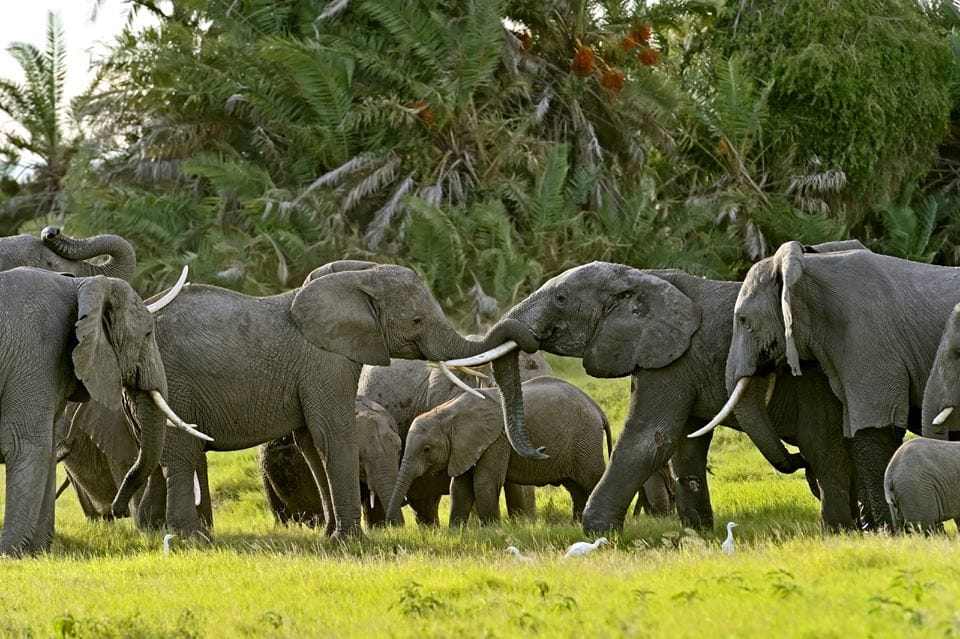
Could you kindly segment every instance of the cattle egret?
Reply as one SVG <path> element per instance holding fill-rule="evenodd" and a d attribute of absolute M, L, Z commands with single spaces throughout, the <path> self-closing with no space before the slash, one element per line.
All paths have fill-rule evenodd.
<path fill-rule="evenodd" d="M 166 534 L 163 539 L 163 552 L 169 554 L 171 549 L 170 548 L 170 541 L 176 536 L 173 534 Z"/>
<path fill-rule="evenodd" d="M 594 543 L 584 542 L 577 542 L 571 545 L 567 550 L 564 556 L 566 558 L 584 555 L 594 551 L 601 545 L 607 543 L 608 540 L 604 537 L 600 537 Z"/>
<path fill-rule="evenodd" d="M 505 551 L 514 555 L 519 561 L 524 562 L 532 562 L 531 558 L 526 556 L 522 555 L 518 548 L 514 546 L 509 546 Z"/>
<path fill-rule="evenodd" d="M 735 553 L 735 549 L 733 535 L 733 528 L 738 525 L 733 521 L 727 523 L 727 536 L 721 547 L 722 551 L 725 555 L 732 555 Z"/>

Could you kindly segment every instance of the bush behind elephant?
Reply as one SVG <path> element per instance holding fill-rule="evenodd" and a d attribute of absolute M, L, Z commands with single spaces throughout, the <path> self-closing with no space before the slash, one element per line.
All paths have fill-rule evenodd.
<path fill-rule="evenodd" d="M 365 518 L 369 527 L 385 522 L 385 509 L 393 490 L 400 461 L 401 443 L 396 423 L 386 409 L 366 398 L 358 397 L 356 403 L 356 417 L 360 467 L 360 496 Z M 325 524 L 324 501 L 302 453 L 291 435 L 260 445 L 258 453 L 260 472 L 267 497 L 267 501 L 276 522 L 282 524 L 299 523 L 314 527 Z"/>
<path fill-rule="evenodd" d="M 572 496 L 574 517 L 578 519 L 588 496 L 604 471 L 603 439 L 610 446 L 609 424 L 602 410 L 590 397 L 569 382 L 551 377 L 538 377 L 523 383 L 522 390 L 528 428 L 533 443 L 550 444 L 550 458 L 543 460 L 529 460 L 516 455 L 511 449 L 504 434 L 504 422 L 497 389 L 483 389 L 484 399 L 465 393 L 416 418 L 409 432 L 397 483 L 388 510 L 388 519 L 396 520 L 402 501 L 413 480 L 425 473 L 445 472 L 452 480 L 450 525 L 465 524 L 474 507 L 482 522 L 499 521 L 499 491 L 507 480 L 520 485 L 562 485 Z"/>

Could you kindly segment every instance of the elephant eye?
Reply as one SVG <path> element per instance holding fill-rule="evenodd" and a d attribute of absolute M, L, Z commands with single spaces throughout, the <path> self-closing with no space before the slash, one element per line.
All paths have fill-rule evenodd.
<path fill-rule="evenodd" d="M 740 325 L 744 330 L 748 332 L 752 332 L 752 328 L 749 319 L 744 315 L 738 315 L 738 321 Z"/>
<path fill-rule="evenodd" d="M 425 445 L 422 450 L 423 453 L 429 453 L 431 449 L 431 446 L 429 445 Z"/>
<path fill-rule="evenodd" d="M 420 316 L 416 316 L 412 319 L 412 323 L 416 326 L 418 326 L 422 323 L 422 319 Z"/>
<path fill-rule="evenodd" d="M 559 306 L 563 306 L 566 302 L 567 298 L 564 292 L 560 291 L 556 293 L 555 300 Z"/>

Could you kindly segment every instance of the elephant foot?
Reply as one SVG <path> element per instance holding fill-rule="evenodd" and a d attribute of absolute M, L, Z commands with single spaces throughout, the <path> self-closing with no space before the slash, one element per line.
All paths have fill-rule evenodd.
<path fill-rule="evenodd" d="M 209 529 L 202 524 L 198 517 L 196 520 L 187 524 L 174 524 L 171 526 L 178 538 L 185 541 L 210 542 L 213 540 L 213 536 Z"/>
<path fill-rule="evenodd" d="M 330 540 L 339 544 L 344 545 L 351 541 L 357 541 L 365 539 L 365 536 L 361 528 L 358 526 L 347 529 L 336 529 L 330 536 Z"/>
<path fill-rule="evenodd" d="M 621 533 L 623 529 L 623 518 L 608 518 L 584 511 L 582 515 L 582 528 L 585 534 L 610 533 Z"/>

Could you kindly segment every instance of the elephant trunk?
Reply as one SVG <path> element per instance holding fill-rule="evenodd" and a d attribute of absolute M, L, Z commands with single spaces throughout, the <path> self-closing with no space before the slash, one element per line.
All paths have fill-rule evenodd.
<path fill-rule="evenodd" d="M 403 525 L 403 519 L 401 511 L 402 503 L 412 483 L 425 472 L 425 466 L 405 458 L 400 467 L 386 514 L 387 522 L 391 525 Z"/>
<path fill-rule="evenodd" d="M 530 459 L 545 459 L 549 456 L 544 453 L 544 447 L 537 447 L 531 442 L 525 425 L 518 352 L 514 350 L 493 362 L 493 372 L 500 394 L 506 434 L 513 449 L 519 454 Z"/>
<path fill-rule="evenodd" d="M 734 406 L 733 411 L 741 428 L 747 433 L 753 443 L 769 463 L 780 472 L 789 474 L 808 465 L 800 454 L 791 453 L 787 450 L 775 429 L 766 406 L 766 390 L 769 386 L 763 378 L 742 378 L 748 381 L 745 392 L 739 402 Z"/>
<path fill-rule="evenodd" d="M 392 501 L 392 496 L 397 482 L 398 470 L 394 465 L 392 468 L 375 469 L 368 469 L 366 472 L 366 478 L 368 486 L 372 493 L 385 505 Z M 403 525 L 403 517 L 398 506 L 397 518 L 391 522 L 401 526 Z"/>
<path fill-rule="evenodd" d="M 137 458 L 123 480 L 112 505 L 112 512 L 115 517 L 129 517 L 129 501 L 146 483 L 149 477 L 159 465 L 165 437 L 166 417 L 146 390 L 125 388 L 123 395 L 123 408 L 127 419 L 133 423 L 135 431 L 139 431 L 140 446 Z"/>
<path fill-rule="evenodd" d="M 136 255 L 132 246 L 120 236 L 109 234 L 98 235 L 90 238 L 71 238 L 62 234 L 57 227 L 45 227 L 41 233 L 41 239 L 44 245 L 60 257 L 73 261 L 81 261 L 103 255 L 109 256 L 109 261 L 100 266 L 89 264 L 85 265 L 78 274 L 84 276 L 102 275 L 119 278 L 128 281 L 132 280 L 136 265 Z"/>

